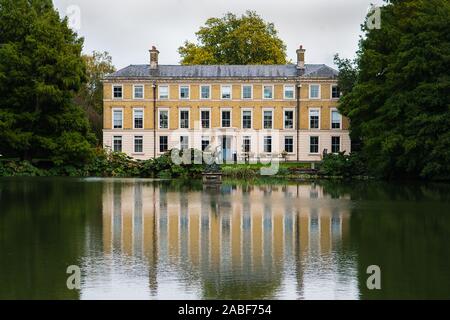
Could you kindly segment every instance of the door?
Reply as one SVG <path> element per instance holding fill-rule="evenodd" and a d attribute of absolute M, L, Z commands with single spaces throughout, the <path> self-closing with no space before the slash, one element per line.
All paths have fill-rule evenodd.
<path fill-rule="evenodd" d="M 223 136 L 222 139 L 222 148 L 223 160 L 226 161 L 231 161 L 232 159 L 231 141 L 231 137 Z"/>

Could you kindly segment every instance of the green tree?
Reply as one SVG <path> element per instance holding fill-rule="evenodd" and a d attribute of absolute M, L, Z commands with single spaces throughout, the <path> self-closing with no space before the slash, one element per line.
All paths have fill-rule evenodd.
<path fill-rule="evenodd" d="M 82 108 L 74 104 L 73 98 L 86 79 L 85 68 L 81 55 L 83 40 L 68 27 L 67 19 L 62 19 L 54 8 L 51 0 L 0 0 L 0 153 L 7 157 L 20 157 L 24 159 L 41 158 L 51 159 L 58 163 L 76 163 L 84 160 L 91 155 L 92 145 L 95 141 L 95 136 L 91 133 L 88 120 Z"/>
<path fill-rule="evenodd" d="M 115 72 L 116 70 L 112 63 L 112 58 L 108 52 L 99 52 L 95 51 L 90 55 L 83 55 L 82 57 L 85 64 L 87 75 L 87 81 L 81 88 L 75 98 L 75 103 L 83 107 L 86 112 L 91 126 L 100 144 L 103 138 L 103 89 L 102 80 L 106 74 Z"/>
<path fill-rule="evenodd" d="M 178 49 L 182 59 L 181 63 L 185 65 L 192 65 L 196 64 L 201 65 L 222 64 L 237 65 L 260 64 L 286 64 L 286 46 L 278 36 L 278 33 L 273 23 L 267 23 L 256 13 L 252 11 L 248 11 L 240 17 L 228 12 L 223 18 L 211 18 L 207 20 L 205 25 L 196 33 L 198 44 L 186 41 L 184 45 Z"/>
<path fill-rule="evenodd" d="M 338 60 L 342 73 L 340 81 L 345 93 L 340 102 L 340 111 L 351 119 L 352 138 L 360 138 L 363 144 L 362 149 L 368 161 L 369 168 L 376 174 L 388 177 L 418 177 L 434 179 L 450 179 L 450 26 L 448 18 L 450 14 L 450 2 L 446 0 L 390 0 L 381 9 L 381 29 L 371 29 L 363 25 L 364 36 L 361 40 L 356 60 L 356 73 L 351 69 L 355 67 L 349 60 Z"/>

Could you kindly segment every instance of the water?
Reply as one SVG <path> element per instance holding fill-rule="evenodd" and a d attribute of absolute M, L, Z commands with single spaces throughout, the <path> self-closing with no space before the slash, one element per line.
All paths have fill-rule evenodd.
<path fill-rule="evenodd" d="M 146 180 L 57 179 L 0 178 L 0 299 L 325 299 L 450 299 L 450 186 L 443 184 L 389 184 L 374 182 L 331 182 L 291 184 L 223 185 L 220 190 L 206 189 L 198 182 L 158 182 Z M 382 274 L 382 291 L 367 290 L 367 268 L 370 264 L 380 266 Z M 78 265 L 82 269 L 81 290 L 67 290 L 67 266 Z"/>

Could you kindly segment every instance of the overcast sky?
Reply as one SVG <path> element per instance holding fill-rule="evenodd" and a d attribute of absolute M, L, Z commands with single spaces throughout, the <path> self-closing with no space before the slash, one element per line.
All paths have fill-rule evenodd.
<path fill-rule="evenodd" d="M 360 27 L 371 3 L 382 4 L 382 0 L 178 0 L 54 0 L 55 5 L 61 15 L 65 15 L 69 6 L 76 6 L 80 8 L 81 24 L 79 34 L 86 38 L 84 52 L 107 51 L 112 55 L 114 65 L 119 69 L 132 64 L 147 64 L 149 59 L 148 50 L 154 44 L 160 51 L 160 64 L 178 64 L 180 60 L 177 50 L 186 40 L 195 40 L 195 33 L 209 17 L 220 17 L 227 12 L 241 14 L 248 10 L 256 10 L 266 21 L 274 23 L 281 37 L 287 45 L 288 57 L 294 61 L 296 48 L 301 44 L 307 49 L 306 63 L 324 63 L 332 66 L 334 53 L 338 53 L 343 57 L 354 57 L 360 34 Z"/>

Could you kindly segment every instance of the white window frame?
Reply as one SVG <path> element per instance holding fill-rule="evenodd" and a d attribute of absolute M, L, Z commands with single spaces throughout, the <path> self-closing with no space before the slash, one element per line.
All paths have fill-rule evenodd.
<path fill-rule="evenodd" d="M 343 126 L 343 118 L 341 114 L 339 112 L 337 108 L 331 108 L 330 111 L 330 129 L 335 131 L 340 130 L 342 130 Z M 339 114 L 340 120 L 340 128 L 334 128 L 332 127 L 333 121 L 333 117 L 332 119 L 333 112 L 337 112 Z"/>
<path fill-rule="evenodd" d="M 142 135 L 136 135 L 134 136 L 133 137 L 133 148 L 134 154 L 144 154 L 144 136 Z M 141 137 L 142 139 L 142 151 L 138 152 L 137 150 L 136 152 L 136 139 L 137 137 Z"/>
<path fill-rule="evenodd" d="M 191 96 L 191 86 L 189 85 L 179 85 L 179 99 L 182 100 L 189 100 Z M 186 98 L 182 98 L 181 95 L 181 89 L 187 87 L 188 89 L 188 97 Z"/>
<path fill-rule="evenodd" d="M 158 108 L 158 129 L 161 130 L 169 130 L 170 128 L 170 109 L 168 108 Z M 166 128 L 161 128 L 161 119 L 160 114 L 161 116 L 161 111 L 166 112 L 167 112 L 168 116 L 168 127 Z"/>
<path fill-rule="evenodd" d="M 145 86 L 142 84 L 133 84 L 133 99 L 138 100 L 144 100 L 145 96 Z M 142 87 L 142 98 L 137 98 L 136 95 L 136 87 Z"/>
<path fill-rule="evenodd" d="M 160 154 L 164 153 L 170 150 L 169 141 L 169 136 L 167 135 L 160 135 L 158 141 L 158 149 Z M 161 138 L 163 137 L 167 138 L 167 150 L 165 151 L 161 151 Z"/>
<path fill-rule="evenodd" d="M 124 98 L 124 86 L 121 84 L 112 84 L 112 97 L 111 95 L 113 101 L 114 100 L 123 100 Z M 121 98 L 118 98 L 114 97 L 114 91 L 115 87 L 121 87 L 122 94 Z"/>
<path fill-rule="evenodd" d="M 254 126 L 254 115 L 253 108 L 243 108 L 241 111 L 241 126 L 242 130 L 253 130 Z M 244 121 L 243 116 L 244 118 L 244 112 L 248 112 L 249 110 L 251 113 L 251 127 L 249 128 L 244 128 Z"/>
<path fill-rule="evenodd" d="M 191 123 L 190 125 L 191 119 L 191 112 L 190 108 L 180 108 L 179 111 L 179 121 L 178 126 L 179 124 L 179 129 L 189 130 L 191 127 Z M 188 112 L 188 127 L 186 128 L 182 128 L 181 123 L 181 112 L 183 112 L 186 111 Z"/>
<path fill-rule="evenodd" d="M 339 152 L 343 151 L 342 150 L 342 137 L 338 135 L 332 135 L 331 138 L 331 148 L 330 152 L 334 154 L 338 154 L 337 152 L 333 152 L 333 138 L 339 138 L 340 141 L 339 146 Z"/>
<path fill-rule="evenodd" d="M 313 155 L 317 155 L 320 154 L 320 136 L 316 135 L 313 135 L 309 136 L 309 154 Z M 317 137 L 318 139 L 318 149 L 317 153 L 311 152 L 311 138 L 314 138 L 312 137 Z"/>
<path fill-rule="evenodd" d="M 233 128 L 233 112 L 232 108 L 220 108 L 220 128 L 224 129 L 228 129 Z M 230 113 L 230 127 L 223 127 L 223 112 L 225 111 L 229 111 Z"/>
<path fill-rule="evenodd" d="M 145 116 L 144 108 L 140 107 L 135 107 L 137 108 L 133 108 L 133 129 L 136 130 L 144 130 L 145 124 L 144 120 Z M 135 112 L 137 111 L 142 111 L 142 128 L 136 128 L 135 125 Z"/>
<path fill-rule="evenodd" d="M 312 100 L 320 100 L 321 98 L 321 85 L 316 83 L 312 83 L 314 84 L 309 84 L 309 99 Z M 312 97 L 312 87 L 314 86 L 318 86 L 319 90 L 318 91 L 318 97 Z"/>
<path fill-rule="evenodd" d="M 252 84 L 243 84 L 241 87 L 241 99 L 244 100 L 251 100 L 253 99 L 253 95 L 254 89 Z M 251 89 L 251 97 L 249 98 L 244 98 L 244 87 L 250 87 Z"/>
<path fill-rule="evenodd" d="M 273 130 L 274 128 L 274 124 L 275 118 L 274 114 L 275 114 L 274 108 L 263 108 L 262 111 L 262 130 Z M 264 119 L 265 112 L 267 112 L 270 111 L 272 115 L 272 123 L 271 128 L 265 128 Z"/>
<path fill-rule="evenodd" d="M 202 135 L 201 140 L 200 148 L 203 152 L 204 151 L 203 148 L 203 143 L 204 141 L 208 141 L 208 145 L 207 147 L 211 145 L 211 137 L 207 135 L 203 136 Z"/>
<path fill-rule="evenodd" d="M 124 141 L 123 136 L 118 136 L 114 135 L 112 138 L 112 143 L 111 150 L 114 152 L 123 152 L 123 145 L 124 147 L 123 139 Z M 116 151 L 115 148 L 115 143 L 114 143 L 116 139 L 116 138 L 120 138 L 121 144 L 121 149 L 120 151 Z"/>
<path fill-rule="evenodd" d="M 274 139 L 272 135 L 264 135 L 263 138 L 263 153 L 268 154 L 273 154 L 274 148 Z M 267 138 L 271 138 L 270 141 L 271 141 L 270 148 L 271 146 L 271 150 L 270 152 L 266 151 L 266 140 Z"/>
<path fill-rule="evenodd" d="M 124 128 L 124 109 L 122 108 L 112 108 L 112 130 L 123 130 Z M 121 128 L 115 128 L 114 125 L 114 115 L 115 111 L 121 111 L 121 124 L 122 124 Z"/>
<path fill-rule="evenodd" d="M 158 100 L 163 100 L 165 101 L 170 99 L 170 85 L 161 85 L 159 86 L 158 87 Z M 167 88 L 167 98 L 161 98 L 161 87 L 163 87 Z"/>
<path fill-rule="evenodd" d="M 248 139 L 250 142 L 250 149 L 248 153 L 251 153 L 253 149 L 252 138 L 252 136 L 250 135 L 244 135 L 242 138 L 242 152 L 245 153 L 244 146 L 245 146 L 244 141 Z"/>
<path fill-rule="evenodd" d="M 190 149 L 190 136 L 188 135 L 180 135 L 179 140 L 180 146 L 180 150 L 185 150 Z M 181 148 L 183 147 L 182 145 L 181 138 L 187 138 L 187 148 L 185 149 Z"/>
<path fill-rule="evenodd" d="M 212 98 L 212 86 L 210 85 L 204 85 L 204 84 L 199 86 L 199 96 L 200 100 L 211 100 Z M 209 98 L 203 98 L 202 95 L 202 88 L 204 87 L 208 87 L 209 89 Z"/>
<path fill-rule="evenodd" d="M 321 108 L 309 108 L 308 113 L 308 122 L 309 130 L 321 130 Z M 318 128 L 311 128 L 311 112 L 314 111 L 318 111 L 319 115 L 318 124 Z"/>
<path fill-rule="evenodd" d="M 296 96 L 296 87 L 293 83 L 292 85 L 290 84 L 285 84 L 283 87 L 283 94 L 284 100 L 295 100 Z M 293 89 L 293 97 L 291 98 L 287 98 L 286 95 L 286 87 L 292 87 Z"/>
<path fill-rule="evenodd" d="M 200 128 L 203 129 L 211 129 L 212 127 L 212 113 L 211 108 L 201 108 L 200 107 L 199 112 Z M 207 128 L 203 128 L 202 117 L 202 112 L 206 112 L 205 111 L 209 112 L 209 127 Z"/>
<path fill-rule="evenodd" d="M 292 140 L 292 152 L 288 152 L 288 154 L 295 154 L 295 137 L 293 136 L 284 136 L 283 143 L 283 147 L 284 151 L 286 151 L 287 153 L 286 146 L 286 140 L 287 138 L 291 138 Z"/>
<path fill-rule="evenodd" d="M 333 97 L 333 87 L 337 87 L 339 88 L 338 84 L 331 84 L 330 87 L 330 99 L 335 101 L 339 100 L 340 97 L 336 98 Z"/>
<path fill-rule="evenodd" d="M 275 95 L 274 89 L 274 85 L 272 84 L 263 84 L 262 87 L 262 100 L 273 100 Z M 270 98 L 265 98 L 265 87 L 271 87 L 272 91 L 272 97 Z"/>
<path fill-rule="evenodd" d="M 283 124 L 283 129 L 286 130 L 295 130 L 296 128 L 296 112 L 295 108 L 284 108 L 283 111 L 283 120 L 282 118 Z M 292 112 L 293 112 L 293 124 L 292 128 L 286 128 L 285 114 L 287 111 Z"/>
<path fill-rule="evenodd" d="M 220 95 L 220 99 L 223 100 L 232 100 L 233 98 L 233 85 L 229 84 L 231 85 L 226 84 L 225 85 L 221 85 Z M 229 87 L 230 89 L 230 98 L 223 98 L 223 88 L 225 87 Z"/>

